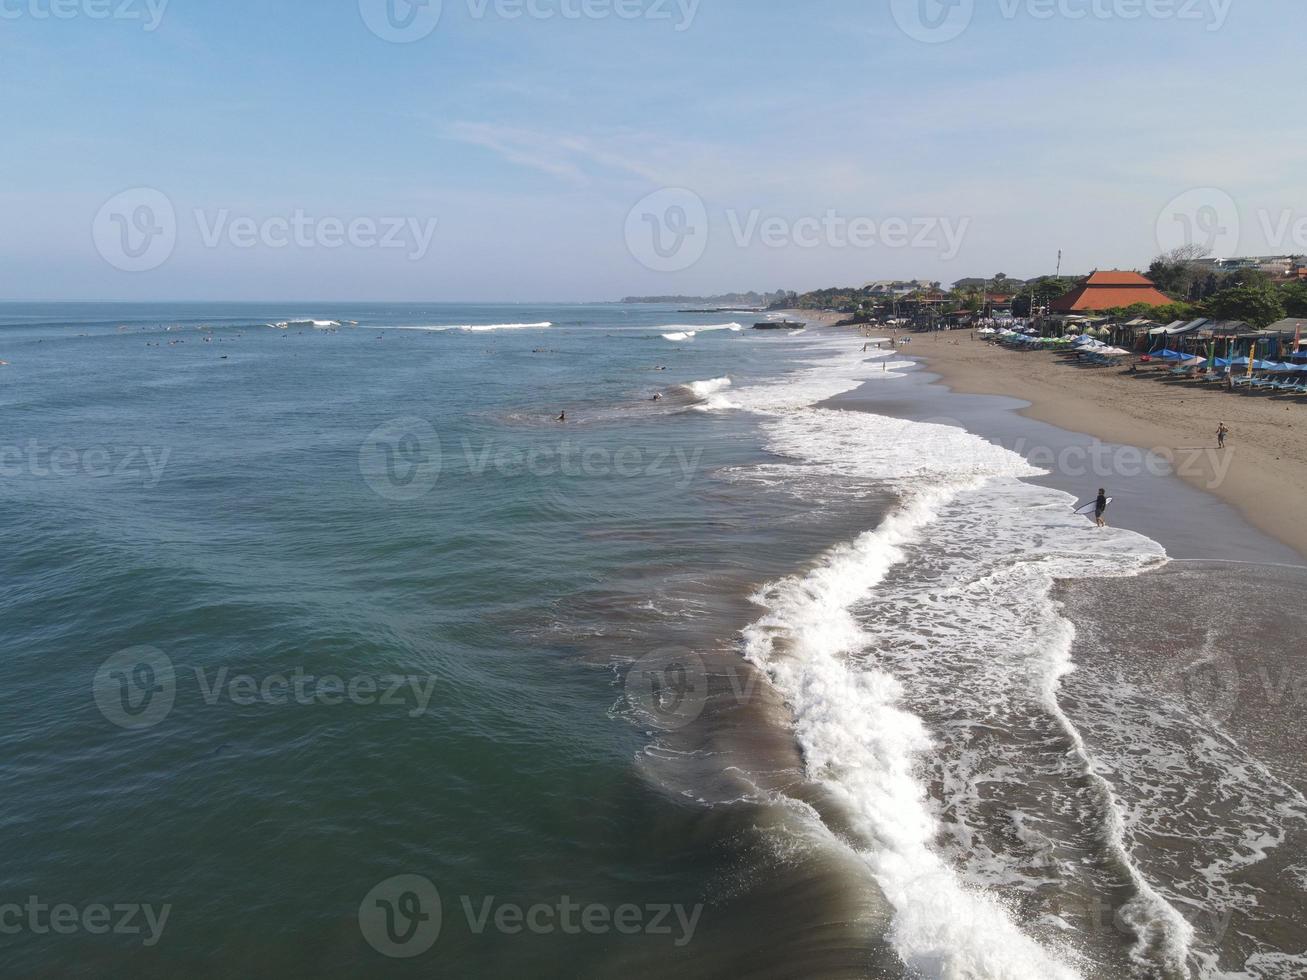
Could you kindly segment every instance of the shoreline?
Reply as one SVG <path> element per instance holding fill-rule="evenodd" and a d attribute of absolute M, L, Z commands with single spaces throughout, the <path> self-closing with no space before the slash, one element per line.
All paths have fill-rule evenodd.
<path fill-rule="evenodd" d="M 1014 351 L 958 333 L 914 336 L 915 343 L 905 353 L 939 378 L 938 382 L 957 394 L 1006 396 L 1026 403 L 1015 411 L 1022 416 L 1110 443 L 1136 447 L 1174 461 L 1173 472 L 1193 487 L 1213 495 L 1236 509 L 1249 523 L 1307 558 L 1307 526 L 1296 520 L 1296 508 L 1307 492 L 1307 459 L 1293 457 L 1290 440 L 1307 429 L 1307 404 L 1289 403 L 1265 396 L 1230 394 L 1217 387 L 1160 380 L 1152 370 L 1133 375 L 1115 369 L 1085 368 L 1045 352 Z M 1215 431 L 1222 421 L 1232 429 L 1229 446 L 1222 454 L 1216 450 Z"/>

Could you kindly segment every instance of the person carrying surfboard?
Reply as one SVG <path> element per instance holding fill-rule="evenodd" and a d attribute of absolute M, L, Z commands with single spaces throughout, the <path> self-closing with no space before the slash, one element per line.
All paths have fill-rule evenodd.
<path fill-rule="evenodd" d="M 1102 529 L 1106 527 L 1105 515 L 1109 502 L 1105 488 L 1100 488 L 1095 504 L 1095 520 L 1098 527 Z"/>

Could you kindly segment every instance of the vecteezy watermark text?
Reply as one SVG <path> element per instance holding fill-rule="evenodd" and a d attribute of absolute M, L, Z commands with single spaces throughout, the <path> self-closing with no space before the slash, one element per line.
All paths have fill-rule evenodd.
<path fill-rule="evenodd" d="M 102 446 L 80 449 L 65 446 L 49 447 L 33 439 L 22 445 L 0 445 L 0 478 L 11 479 L 27 476 L 38 478 L 68 478 L 82 476 L 95 479 L 139 477 L 146 488 L 154 488 L 159 484 L 171 455 L 171 448 Z"/>
<path fill-rule="evenodd" d="M 460 895 L 457 902 L 465 928 L 474 936 L 493 934 L 511 937 L 524 935 L 611 936 L 635 936 L 666 937 L 678 949 L 693 941 L 704 907 L 667 903 L 629 903 L 613 904 L 577 901 L 566 895 L 526 905 L 502 901 L 495 896 Z M 392 959 L 411 959 L 427 953 L 439 939 L 447 919 L 439 890 L 427 877 L 407 873 L 388 879 L 372 889 L 359 905 L 358 920 L 364 939 L 378 952 Z"/>
<path fill-rule="evenodd" d="M 794 215 L 767 214 L 760 209 L 726 209 L 716 224 L 725 226 L 727 238 L 737 249 L 765 248 L 774 249 L 917 249 L 935 252 L 946 261 L 958 256 L 971 224 L 971 217 L 923 216 L 900 216 L 876 217 L 846 214 L 830 207 L 818 214 Z M 676 272 L 690 268 L 703 257 L 712 237 L 712 220 L 701 196 L 685 188 L 665 188 L 644 197 L 628 213 L 625 225 L 625 240 L 630 254 L 645 267 L 657 272 Z"/>
<path fill-rule="evenodd" d="M 546 21 L 616 20 L 671 23 L 675 31 L 684 32 L 690 28 L 697 14 L 700 0 L 465 0 L 466 16 L 477 21 L 496 19 L 510 22 L 523 20 Z M 382 41 L 404 44 L 423 40 L 436 30 L 442 17 L 444 5 L 442 0 L 358 0 L 360 14 L 367 28 Z"/>
<path fill-rule="evenodd" d="M 225 666 L 214 670 L 193 667 L 196 694 L 209 707 L 225 702 L 238 707 L 267 706 L 376 706 L 399 709 L 409 718 L 418 718 L 429 711 L 437 679 L 430 675 L 370 674 L 316 674 L 300 666 L 288 672 L 238 673 Z M 165 720 L 174 708 L 180 693 L 177 672 L 171 658 L 155 647 L 137 647 L 115 653 L 102 664 L 93 680 L 93 696 L 104 717 L 119 727 L 132 730 L 150 729 Z"/>
<path fill-rule="evenodd" d="M 193 214 L 204 248 L 217 248 L 224 244 L 240 249 L 324 248 L 389 249 L 407 250 L 406 257 L 414 261 L 423 259 L 429 250 L 438 225 L 437 218 L 420 219 L 413 217 L 357 217 L 346 220 L 334 217 L 315 217 L 300 209 L 287 216 L 276 215 L 260 218 L 232 215 L 229 209 L 224 208 L 213 212 L 196 209 Z"/>
<path fill-rule="evenodd" d="M 1256 216 L 1254 224 L 1262 239 L 1259 243 L 1248 242 L 1248 247 L 1258 253 L 1307 253 L 1307 214 L 1290 208 L 1247 208 L 1221 188 L 1204 187 L 1187 190 L 1171 199 L 1159 213 L 1156 225 L 1156 238 L 1159 248 L 1164 252 L 1185 248 L 1220 257 L 1236 255 L 1244 250 L 1244 231 L 1250 225 L 1244 218 L 1251 211 Z"/>
<path fill-rule="evenodd" d="M 1004 21 L 1027 19 L 1038 22 L 1064 21 L 1076 23 L 1090 21 L 1165 21 L 1200 25 L 1207 31 L 1219 31 L 1225 24 L 1235 0 L 991 0 L 990 5 Z M 932 44 L 944 43 L 960 37 L 971 25 L 977 9 L 977 0 L 890 0 L 892 16 L 901 31 L 915 40 Z"/>
<path fill-rule="evenodd" d="M 0 20 L 29 19 L 35 21 L 85 19 L 141 22 L 144 32 L 153 33 L 160 25 L 170 0 L 0 0 Z"/>
<path fill-rule="evenodd" d="M 292 248 L 335 250 L 343 248 L 402 252 L 407 260 L 417 262 L 428 256 L 440 221 L 435 217 L 399 216 L 351 216 L 314 215 L 299 207 L 286 214 L 236 214 L 230 208 L 207 209 L 195 208 L 190 215 L 199 244 L 206 249 L 230 248 L 245 251 L 261 249 L 276 251 Z M 116 269 L 129 272 L 146 272 L 159 268 L 172 257 L 184 227 L 170 198 L 155 188 L 141 187 L 121 192 L 104 203 L 92 222 L 92 240 L 101 257 Z"/>
<path fill-rule="evenodd" d="M 45 903 L 37 896 L 30 896 L 23 902 L 0 903 L 0 935 L 74 935 L 80 933 L 95 935 L 142 936 L 142 946 L 154 947 L 160 940 L 172 910 L 171 903 L 156 907 L 150 904 L 128 903 L 74 905 L 70 903 Z"/>
<path fill-rule="evenodd" d="M 521 447 L 489 440 L 479 443 L 463 436 L 457 453 L 445 450 L 433 425 L 422 419 L 414 417 L 393 420 L 373 431 L 360 446 L 358 465 L 365 482 L 377 495 L 392 501 L 414 501 L 431 492 L 450 460 L 461 460 L 462 471 L 477 479 L 491 475 L 506 479 L 595 478 L 644 479 L 675 479 L 678 490 L 689 487 L 698 471 L 704 448 L 660 447 L 586 445 L 569 439 Z"/>
<path fill-rule="evenodd" d="M 1128 479 L 1144 476 L 1162 477 L 1176 475 L 1201 483 L 1209 490 L 1219 489 L 1223 484 L 1238 454 L 1237 448 L 1195 447 L 1187 449 L 1155 448 L 1147 450 L 1132 446 L 1112 445 L 1096 440 L 1087 445 L 1064 446 L 1059 449 L 1044 445 L 1032 445 L 1027 439 L 1019 438 L 1011 446 L 1012 450 L 1025 458 L 1030 465 L 1064 477 L 1101 480 Z"/>

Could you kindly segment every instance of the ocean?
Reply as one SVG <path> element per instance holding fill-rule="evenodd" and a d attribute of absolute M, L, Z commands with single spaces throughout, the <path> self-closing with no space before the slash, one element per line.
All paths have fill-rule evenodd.
<path fill-rule="evenodd" d="M 0 304 L 0 633 L 8 667 L 0 703 L 0 957 L 6 977 L 480 977 L 1287 978 L 1307 975 L 1307 743 L 1302 560 L 1178 478 L 1106 452 L 1106 471 L 1067 464 L 1083 438 L 1018 418 L 1002 400 L 949 394 L 907 356 L 841 330 L 752 331 L 753 314 L 688 314 L 654 305 L 120 304 Z M 1073 512 L 1109 478 L 1117 502 L 1103 531 Z"/>

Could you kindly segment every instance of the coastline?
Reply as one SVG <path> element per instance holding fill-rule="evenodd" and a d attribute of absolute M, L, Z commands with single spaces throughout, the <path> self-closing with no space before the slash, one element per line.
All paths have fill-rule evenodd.
<path fill-rule="evenodd" d="M 1104 408 L 1092 424 L 1077 414 L 1098 410 L 1079 382 L 1062 381 L 1029 391 L 1019 386 L 1037 362 L 1018 362 L 1011 387 L 985 360 L 945 385 L 926 351 L 898 352 L 887 383 L 873 382 L 826 402 L 828 407 L 959 428 L 1024 457 L 1046 475 L 1010 481 L 922 532 L 933 546 L 915 545 L 897 575 L 926 577 L 942 558 L 951 601 L 901 636 L 921 596 L 946 591 L 936 584 L 905 590 L 892 577 L 859 605 L 859 623 L 875 637 L 876 663 L 902 684 L 901 706 L 924 722 L 936 742 L 921 758 L 938 785 L 970 786 L 977 771 L 965 761 L 982 743 L 992 761 L 1019 758 L 1023 779 L 952 799 L 937 839 L 957 838 L 962 864 L 1010 813 L 1042 815 L 1038 840 L 1050 849 L 1079 846 L 1074 827 L 1098 822 L 1092 851 L 1118 877 L 1114 889 L 1066 875 L 1052 900 L 1037 892 L 1023 899 L 1022 930 L 1057 950 L 1058 934 L 1039 931 L 1051 916 L 1069 922 L 1094 921 L 1106 893 L 1119 929 L 1112 937 L 1093 927 L 1082 937 L 1093 950 L 1094 968 L 1083 976 L 1120 976 L 1147 965 L 1149 975 L 1186 976 L 1218 961 L 1250 967 L 1275 954 L 1296 965 L 1301 887 L 1292 863 L 1303 847 L 1299 808 L 1303 784 L 1300 700 L 1264 682 L 1301 671 L 1299 598 L 1307 569 L 1274 525 L 1261 531 L 1204 482 L 1130 464 L 1147 456 L 1136 435 L 1119 433 L 1130 422 Z M 1079 770 L 1042 773 L 1037 753 L 1009 735 L 949 743 L 971 685 L 985 687 L 986 671 L 995 671 L 993 706 L 1006 705 L 1014 680 L 1049 664 L 1043 707 L 1060 725 Z M 1022 486 L 1050 487 L 1081 499 L 1100 476 L 1116 496 L 1108 531 L 1062 526 Z M 1153 567 L 1077 564 L 1073 557 L 1123 528 L 1163 546 L 1167 562 Z M 1003 584 L 981 616 L 963 615 L 962 595 L 1006 573 L 1005 546 L 1017 556 L 1015 567 L 1057 559 L 1050 590 L 1022 591 L 1020 575 Z M 1069 828 L 1048 817 L 1062 811 L 1038 794 L 1071 784 L 1095 803 Z M 1014 505 L 1022 512 L 1006 527 L 973 520 Z M 1193 870 L 1238 864 L 1238 881 L 1215 880 Z M 913 642 L 949 648 L 950 658 L 932 657 L 924 670 Z M 1030 411 L 1036 400 L 1056 401 L 1064 413 L 1045 421 Z M 1107 470 L 1085 469 L 1086 448 L 1103 448 Z M 1158 387 L 1162 397 L 1173 393 L 1163 382 L 1133 375 L 1118 382 Z M 1184 433 L 1184 424 L 1169 417 L 1154 423 L 1166 434 Z M 965 662 L 969 643 L 975 646 L 973 665 L 949 679 L 946 672 Z M 1005 838 L 991 849 L 1018 857 L 1023 851 Z M 1250 834 L 1271 844 L 1255 854 L 1244 849 Z M 937 456 L 954 465 L 968 460 L 941 446 Z M 1018 652 L 1016 673 L 1001 674 L 1012 650 Z M 1046 964 L 1031 964 L 1030 976 L 1054 976 Z M 939 343 L 960 356 L 968 339 L 953 346 L 945 334 Z M 956 619 L 967 625 L 958 633 L 939 632 Z M 914 334 L 912 347 L 935 346 L 929 338 Z M 1121 538 L 1101 554 L 1120 557 Z M 1049 615 L 1025 618 L 1025 611 L 1042 607 Z M 1138 753 L 1141 738 L 1159 751 Z M 1130 833 L 1115 833 L 1129 813 Z M 877 440 L 859 440 L 874 454 Z"/>
<path fill-rule="evenodd" d="M 1237 509 L 1248 522 L 1307 558 L 1307 526 L 1296 519 L 1295 507 L 1307 491 L 1307 459 L 1293 457 L 1288 442 L 1307 427 L 1307 405 L 1254 395 L 1232 395 L 1219 388 L 1160 380 L 1152 370 L 1133 375 L 1114 369 L 1085 368 L 1047 353 L 1014 351 L 957 334 L 916 335 L 908 353 L 957 394 L 1004 395 L 1028 403 L 1018 411 L 1021 415 L 1107 442 L 1137 447 L 1173 460 L 1175 473 L 1191 485 L 1212 494 Z M 1222 421 L 1233 430 L 1225 456 L 1215 455 L 1215 430 Z"/>

